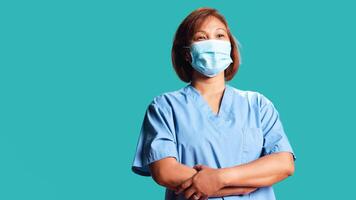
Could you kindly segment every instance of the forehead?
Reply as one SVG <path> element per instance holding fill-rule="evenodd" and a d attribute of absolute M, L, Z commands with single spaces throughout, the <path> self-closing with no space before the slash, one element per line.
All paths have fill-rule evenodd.
<path fill-rule="evenodd" d="M 218 28 L 222 28 L 226 30 L 226 27 L 224 23 L 218 18 L 214 16 L 209 16 L 207 17 L 201 21 L 197 23 L 195 28 L 196 32 L 200 30 L 202 30 L 207 31 L 212 30 L 212 31 Z"/>

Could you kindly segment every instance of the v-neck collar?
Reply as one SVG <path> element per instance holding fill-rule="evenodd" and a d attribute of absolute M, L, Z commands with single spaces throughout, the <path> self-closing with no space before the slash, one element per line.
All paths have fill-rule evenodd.
<path fill-rule="evenodd" d="M 230 111 L 232 100 L 232 93 L 231 88 L 226 82 L 224 91 L 220 105 L 219 110 L 217 114 L 214 113 L 208 103 L 197 89 L 190 83 L 186 87 L 188 95 L 192 97 L 197 107 L 198 105 L 198 109 L 202 109 L 203 112 L 208 115 L 209 118 L 213 120 L 226 119 L 228 116 L 231 110 Z"/>

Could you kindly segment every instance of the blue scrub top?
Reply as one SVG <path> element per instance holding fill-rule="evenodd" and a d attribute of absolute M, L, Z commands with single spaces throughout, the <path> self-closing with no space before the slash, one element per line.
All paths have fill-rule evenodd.
<path fill-rule="evenodd" d="M 171 92 L 167 92 L 155 97 L 146 110 L 141 129 L 132 166 L 132 171 L 142 176 L 151 176 L 148 165 L 153 162 L 168 157 L 174 157 L 181 163 L 191 167 L 198 164 L 202 164 L 214 168 L 224 168 L 239 165 L 250 162 L 268 154 L 284 151 L 292 153 L 295 161 L 295 155 L 284 131 L 278 112 L 270 100 L 260 93 L 253 91 L 246 91 L 235 88 L 226 83 L 218 115 L 214 113 L 199 91 L 190 84 L 178 90 Z M 270 186 L 260 188 L 250 194 L 237 196 L 228 196 L 208 199 L 217 199 L 234 200 L 238 199 L 275 200 L 274 189 Z M 165 200 L 181 199 L 185 199 L 182 193 L 177 196 L 170 189 L 166 189 Z"/>

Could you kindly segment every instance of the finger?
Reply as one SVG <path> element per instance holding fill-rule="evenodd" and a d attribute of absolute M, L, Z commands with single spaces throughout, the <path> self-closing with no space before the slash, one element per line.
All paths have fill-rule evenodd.
<path fill-rule="evenodd" d="M 197 165 L 198 166 L 194 166 L 193 168 L 198 171 L 202 170 L 201 169 L 201 167 Z"/>
<path fill-rule="evenodd" d="M 196 165 L 196 167 L 198 171 L 209 168 L 208 166 L 204 165 Z"/>
<path fill-rule="evenodd" d="M 188 180 L 184 182 L 179 186 L 178 187 L 177 191 L 174 193 L 178 194 L 185 190 L 186 188 L 190 187 L 190 186 L 192 183 L 192 179 L 191 178 L 189 179 Z"/>
<path fill-rule="evenodd" d="M 201 167 L 203 165 L 200 164 L 198 164 L 193 167 Z"/>
<path fill-rule="evenodd" d="M 208 198 L 209 197 L 204 195 L 202 196 L 201 196 L 200 200 L 207 200 Z"/>
<path fill-rule="evenodd" d="M 194 188 L 193 187 L 189 187 L 184 193 L 184 195 L 186 199 L 190 199 L 195 192 L 196 192 Z"/>
<path fill-rule="evenodd" d="M 190 198 L 190 200 L 200 200 L 201 196 L 199 193 L 193 193 L 193 194 Z"/>
<path fill-rule="evenodd" d="M 195 168 L 194 169 L 198 170 L 199 172 L 202 168 L 201 165 L 197 165 L 193 167 Z"/>

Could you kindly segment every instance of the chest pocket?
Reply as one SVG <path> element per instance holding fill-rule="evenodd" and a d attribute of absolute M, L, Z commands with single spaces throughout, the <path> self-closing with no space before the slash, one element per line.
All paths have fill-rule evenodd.
<path fill-rule="evenodd" d="M 264 139 L 263 134 L 260 128 L 252 127 L 247 127 L 243 128 L 243 146 L 242 159 L 242 163 L 245 163 L 250 162 L 259 158 L 261 154 L 263 146 Z"/>

